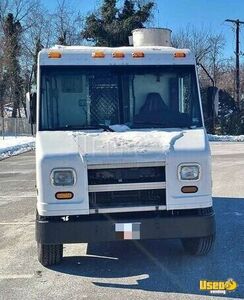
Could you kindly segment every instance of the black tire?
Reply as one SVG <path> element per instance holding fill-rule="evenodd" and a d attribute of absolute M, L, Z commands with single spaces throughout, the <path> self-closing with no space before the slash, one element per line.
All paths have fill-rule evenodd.
<path fill-rule="evenodd" d="M 54 245 L 49 245 L 38 243 L 37 242 L 38 258 L 39 262 L 44 266 L 49 266 L 58 264 L 62 261 L 63 255 L 63 246 L 62 244 Z"/>
<path fill-rule="evenodd" d="M 181 240 L 185 251 L 190 254 L 193 255 L 206 255 L 210 252 L 213 247 L 215 238 L 215 235 L 210 235 L 210 236 L 198 238 L 189 238 L 183 239 Z"/>

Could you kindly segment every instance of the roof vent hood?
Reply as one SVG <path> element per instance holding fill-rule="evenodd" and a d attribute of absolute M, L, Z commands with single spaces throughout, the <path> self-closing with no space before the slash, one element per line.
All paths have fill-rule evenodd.
<path fill-rule="evenodd" d="M 130 44 L 133 44 L 134 47 L 149 46 L 160 46 L 171 47 L 171 30 L 166 28 L 142 28 L 140 29 L 136 29 L 132 31 L 132 37 L 129 37 Z"/>

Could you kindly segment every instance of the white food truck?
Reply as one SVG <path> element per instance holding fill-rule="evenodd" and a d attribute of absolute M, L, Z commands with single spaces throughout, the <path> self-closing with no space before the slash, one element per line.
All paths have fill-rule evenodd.
<path fill-rule="evenodd" d="M 209 145 L 204 125 L 195 60 L 190 50 L 173 48 L 170 44 L 170 29 L 138 29 L 133 31 L 133 46 L 116 48 L 77 46 L 58 46 L 43 50 L 39 53 L 36 104 L 37 118 L 36 153 L 37 197 L 36 236 L 39 262 L 45 266 L 61 263 L 63 255 L 63 244 L 105 241 L 176 238 L 181 239 L 183 247 L 189 254 L 206 255 L 212 247 L 215 235 L 215 219 L 212 205 L 211 184 L 211 158 Z"/>

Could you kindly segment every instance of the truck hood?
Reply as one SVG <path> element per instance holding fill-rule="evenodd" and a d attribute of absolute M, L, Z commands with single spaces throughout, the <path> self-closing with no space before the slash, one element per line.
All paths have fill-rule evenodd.
<path fill-rule="evenodd" d="M 175 148 L 178 143 L 180 148 L 189 146 L 192 150 L 195 144 L 199 147 L 204 146 L 204 129 L 190 130 L 164 130 L 132 130 L 124 132 L 83 132 L 79 131 L 75 132 L 67 131 L 54 131 L 38 132 L 37 137 L 37 147 L 42 155 L 55 155 L 59 156 L 78 153 L 87 164 L 102 164 L 121 163 L 138 162 L 165 161 L 167 153 Z"/>
<path fill-rule="evenodd" d="M 80 152 L 88 164 L 118 163 L 149 161 L 160 161 L 165 160 L 166 153 L 178 138 L 183 137 L 183 132 L 147 131 L 127 131 L 125 132 L 113 132 L 91 133 L 72 133 L 73 137 L 78 146 Z"/>

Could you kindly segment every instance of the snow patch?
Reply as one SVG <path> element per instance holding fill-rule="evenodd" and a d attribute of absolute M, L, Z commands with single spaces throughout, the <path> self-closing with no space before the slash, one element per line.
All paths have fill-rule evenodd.
<path fill-rule="evenodd" d="M 35 147 L 35 138 L 33 137 L 28 137 L 24 136 L 18 137 L 7 136 L 3 138 L 0 138 L 0 160 L 11 156 L 20 154 L 34 149 Z"/>
<path fill-rule="evenodd" d="M 244 135 L 235 136 L 231 135 L 216 135 L 208 134 L 208 137 L 209 141 L 222 142 L 244 142 Z"/>
<path fill-rule="evenodd" d="M 113 131 L 118 132 L 125 132 L 130 130 L 130 129 L 127 125 L 123 125 L 118 124 L 114 125 L 111 125 L 109 126 Z"/>
<path fill-rule="evenodd" d="M 174 146 L 175 141 L 179 138 L 183 136 L 182 132 L 177 132 L 169 131 L 171 132 L 161 131 L 152 131 L 148 132 L 142 131 L 128 131 L 124 132 L 112 132 L 92 133 L 76 132 L 72 134 L 80 147 L 84 148 L 82 152 L 85 153 L 94 152 L 92 153 L 103 152 L 109 153 L 114 152 L 128 152 L 141 153 L 157 151 L 165 152 Z"/>

